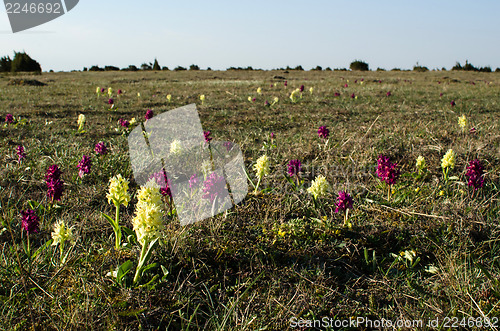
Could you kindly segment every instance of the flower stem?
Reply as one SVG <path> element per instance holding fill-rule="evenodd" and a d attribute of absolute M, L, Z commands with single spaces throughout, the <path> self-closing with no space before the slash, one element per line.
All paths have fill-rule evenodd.
<path fill-rule="evenodd" d="M 149 244 L 148 242 L 144 242 L 143 246 L 142 244 L 141 252 L 137 268 L 136 267 L 136 272 L 133 281 L 134 284 L 138 282 L 141 277 L 142 273 L 142 270 L 144 262 L 145 255 L 146 255 Z"/>
<path fill-rule="evenodd" d="M 257 194 L 258 188 L 261 182 L 262 177 L 260 175 L 257 183 L 257 184 L 255 188 L 254 194 Z"/>
<path fill-rule="evenodd" d="M 445 184 L 448 182 L 448 173 L 449 169 L 447 166 L 444 170 L 443 168 L 443 172 Z"/>
<path fill-rule="evenodd" d="M 347 225 L 348 217 L 348 212 L 349 208 L 347 208 L 345 209 L 344 218 L 344 224 L 342 225 L 346 226 Z"/>
<path fill-rule="evenodd" d="M 28 232 L 27 234 L 27 249 L 28 261 L 31 261 L 31 257 L 30 244 L 30 236 Z"/>
<path fill-rule="evenodd" d="M 59 248 L 60 250 L 60 265 L 64 264 L 63 263 L 63 261 L 64 253 L 63 255 L 64 249 L 64 241 L 61 241 Z"/>
<path fill-rule="evenodd" d="M 119 217 L 120 205 L 115 206 L 116 210 L 115 211 L 115 220 L 116 230 L 117 228 L 115 235 L 115 248 L 117 251 L 120 247 L 121 243 L 121 231 L 119 223 Z"/>
<path fill-rule="evenodd" d="M 312 198 L 314 204 L 315 210 L 318 210 L 319 209 L 318 206 L 317 200 L 313 195 Z"/>

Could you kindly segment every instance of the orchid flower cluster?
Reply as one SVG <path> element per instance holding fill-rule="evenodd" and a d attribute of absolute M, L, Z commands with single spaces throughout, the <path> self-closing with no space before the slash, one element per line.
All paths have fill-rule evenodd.
<path fill-rule="evenodd" d="M 400 172 L 397 163 L 390 162 L 390 158 L 388 156 L 380 155 L 378 159 L 377 166 L 377 176 L 389 186 L 388 193 L 388 199 L 389 201 L 392 193 L 392 188 L 391 186 L 395 184 L 400 175 Z"/>
<path fill-rule="evenodd" d="M 450 148 L 443 157 L 441 161 L 441 165 L 443 173 L 444 181 L 447 182 L 449 178 L 449 171 L 455 167 L 455 159 L 456 157 L 454 151 Z"/>
<path fill-rule="evenodd" d="M 83 155 L 82 159 L 79 161 L 78 166 L 79 171 L 78 174 L 80 178 L 83 178 L 84 175 L 90 173 L 91 167 L 91 160 L 89 156 L 85 155 Z"/>
<path fill-rule="evenodd" d="M 258 159 L 257 159 L 256 163 L 254 166 L 254 170 L 256 171 L 256 175 L 258 179 L 257 186 L 256 184 L 255 189 L 254 193 L 256 194 L 257 192 L 263 177 L 268 175 L 270 172 L 270 164 L 269 159 L 267 155 L 263 155 Z"/>
<path fill-rule="evenodd" d="M 136 207 L 135 216 L 132 221 L 134 231 L 135 231 L 138 241 L 142 247 L 133 282 L 137 283 L 141 278 L 145 263 L 149 260 L 153 248 L 160 237 L 161 233 L 164 229 L 163 220 L 164 215 L 162 205 L 162 198 L 159 190 L 160 188 L 153 179 L 141 187 L 137 194 L 138 200 Z"/>
<path fill-rule="evenodd" d="M 129 185 L 129 181 L 121 176 L 121 174 L 119 174 L 111 178 L 109 182 L 109 191 L 106 196 L 108 200 L 108 203 L 115 205 L 115 217 L 114 219 L 107 215 L 103 213 L 102 214 L 109 222 L 114 230 L 115 236 L 115 249 L 118 250 L 121 245 L 121 239 L 122 235 L 121 228 L 119 223 L 120 219 L 120 206 L 123 205 L 127 207 L 130 200 L 130 196 L 128 192 Z"/>
<path fill-rule="evenodd" d="M 45 179 L 47 187 L 47 195 L 50 199 L 51 203 L 55 201 L 60 201 L 61 199 L 64 188 L 64 181 L 60 177 L 62 173 L 57 165 L 53 165 L 48 168 L 46 174 Z"/>
<path fill-rule="evenodd" d="M 78 117 L 77 123 L 78 127 L 77 132 L 80 133 L 85 133 L 84 127 L 86 120 L 86 118 L 84 114 L 80 114 Z"/>

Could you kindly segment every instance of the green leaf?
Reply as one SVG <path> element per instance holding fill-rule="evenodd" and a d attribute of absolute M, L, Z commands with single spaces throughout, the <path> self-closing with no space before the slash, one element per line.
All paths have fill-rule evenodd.
<path fill-rule="evenodd" d="M 42 252 L 48 247 L 52 244 L 53 240 L 54 239 L 51 239 L 48 241 L 34 252 L 32 256 L 32 259 L 34 259 Z"/>
<path fill-rule="evenodd" d="M 245 168 L 244 166 L 243 169 L 247 178 L 255 190 L 256 186 L 251 179 L 246 169 Z"/>
<path fill-rule="evenodd" d="M 412 264 L 411 268 L 415 268 L 420 261 L 420 257 L 417 257 L 417 258 L 413 264 Z"/>
<path fill-rule="evenodd" d="M 116 232 L 114 233 L 118 233 L 119 229 L 119 226 L 116 224 L 114 219 L 107 215 L 101 212 L 101 215 L 105 217 L 111 225 L 112 226 L 114 231 Z"/>
<path fill-rule="evenodd" d="M 158 267 L 159 263 L 155 263 L 157 262 L 150 264 L 144 267 L 142 272 L 144 273 L 145 272 L 150 269 L 154 269 Z"/>
<path fill-rule="evenodd" d="M 127 261 L 120 265 L 117 271 L 117 275 L 116 279 L 118 284 L 121 285 L 122 285 L 122 280 L 125 275 L 133 268 L 133 264 L 132 261 L 128 260 Z"/>
<path fill-rule="evenodd" d="M 157 238 L 150 242 L 149 242 L 147 247 L 143 246 L 141 249 L 141 255 L 136 269 L 136 273 L 134 277 L 134 284 L 136 284 L 140 279 L 142 275 L 143 271 L 143 266 L 150 258 L 152 251 L 153 247 L 155 246 L 159 239 L 160 238 Z"/>
<path fill-rule="evenodd" d="M 159 277 L 159 275 L 154 275 L 154 276 L 150 281 L 145 284 L 140 286 L 140 287 L 144 287 L 148 289 L 149 290 L 154 290 L 157 284 L 154 284 Z"/>
<path fill-rule="evenodd" d="M 121 226 L 122 231 L 128 236 L 133 235 L 131 236 L 135 236 L 135 232 L 131 229 L 124 226 Z"/>
<path fill-rule="evenodd" d="M 169 272 L 162 264 L 161 267 L 164 277 L 163 275 L 162 279 L 163 280 L 168 276 Z"/>
<path fill-rule="evenodd" d="M 28 204 L 30 207 L 30 209 L 35 210 L 38 212 L 42 211 L 44 212 L 45 210 L 45 208 L 42 204 L 38 202 L 33 200 L 30 200 L 29 199 Z"/>
<path fill-rule="evenodd" d="M 158 241 L 159 239 L 160 238 L 156 238 L 156 239 L 150 242 L 148 247 L 147 250 L 146 255 L 145 253 L 144 259 L 142 264 L 150 259 L 150 256 L 154 247 Z"/>

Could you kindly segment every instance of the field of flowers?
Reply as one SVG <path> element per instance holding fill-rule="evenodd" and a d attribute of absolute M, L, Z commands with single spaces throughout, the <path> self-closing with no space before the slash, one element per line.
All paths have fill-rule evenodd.
<path fill-rule="evenodd" d="M 500 216 L 500 75 L 496 73 L 432 72 L 190 71 L 162 72 L 45 73 L 40 76 L 0 76 L 0 289 L 1 329 L 151 329 L 284 330 L 292 327 L 290 320 L 369 318 L 376 320 L 422 320 L 456 318 L 460 328 L 475 329 L 465 324 L 472 318 L 500 327 Z M 141 188 L 134 179 L 129 158 L 127 136 L 133 128 L 161 113 L 196 102 L 208 148 L 212 139 L 236 143 L 243 152 L 249 187 L 247 198 L 233 208 L 214 217 L 181 227 L 169 188 L 161 173 Z M 217 199 L 219 179 L 209 171 L 190 178 L 190 185 L 199 187 L 205 199 Z M 170 153 L 181 153 L 180 142 L 172 142 Z"/>

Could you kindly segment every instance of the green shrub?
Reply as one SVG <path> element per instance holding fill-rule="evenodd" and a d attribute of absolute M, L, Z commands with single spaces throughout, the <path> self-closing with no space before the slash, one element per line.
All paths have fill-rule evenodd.
<path fill-rule="evenodd" d="M 368 63 L 358 60 L 354 60 L 356 61 L 351 62 L 350 67 L 351 70 L 356 71 L 368 71 L 369 69 L 369 67 Z"/>
<path fill-rule="evenodd" d="M 154 63 L 152 67 L 152 70 L 158 71 L 162 69 L 161 68 L 156 58 L 155 57 Z"/>
<path fill-rule="evenodd" d="M 200 70 L 199 66 L 194 64 L 192 64 L 191 66 L 190 64 L 189 70 L 193 71 Z"/>
<path fill-rule="evenodd" d="M 178 66 L 174 68 L 174 71 L 183 71 L 187 70 L 186 68 L 181 66 Z"/>
<path fill-rule="evenodd" d="M 9 56 L 5 56 L 1 58 L 0 59 L 0 72 L 10 72 L 11 70 L 11 65 L 12 61 Z"/>
<path fill-rule="evenodd" d="M 463 68 L 459 62 L 456 62 L 455 66 L 453 66 L 451 70 L 453 71 L 462 70 L 463 70 Z"/>
<path fill-rule="evenodd" d="M 413 71 L 420 72 L 425 72 L 429 71 L 428 67 L 424 66 L 421 66 L 417 64 L 413 67 Z"/>
<path fill-rule="evenodd" d="M 39 63 L 31 58 L 28 54 L 19 52 L 20 53 L 16 52 L 14 58 L 11 63 L 11 72 L 36 72 L 40 73 L 41 71 L 41 67 Z"/>
<path fill-rule="evenodd" d="M 466 62 L 463 68 L 459 62 L 456 62 L 456 65 L 451 69 L 454 71 L 460 70 L 469 71 L 476 71 L 491 72 L 491 68 L 489 66 L 481 68 L 479 68 L 475 67 L 466 60 Z M 487 70 L 489 69 L 490 71 Z"/>
<path fill-rule="evenodd" d="M 137 71 L 140 70 L 136 67 L 138 66 L 133 65 L 129 65 L 129 67 L 121 69 L 123 70 L 121 71 Z"/>

